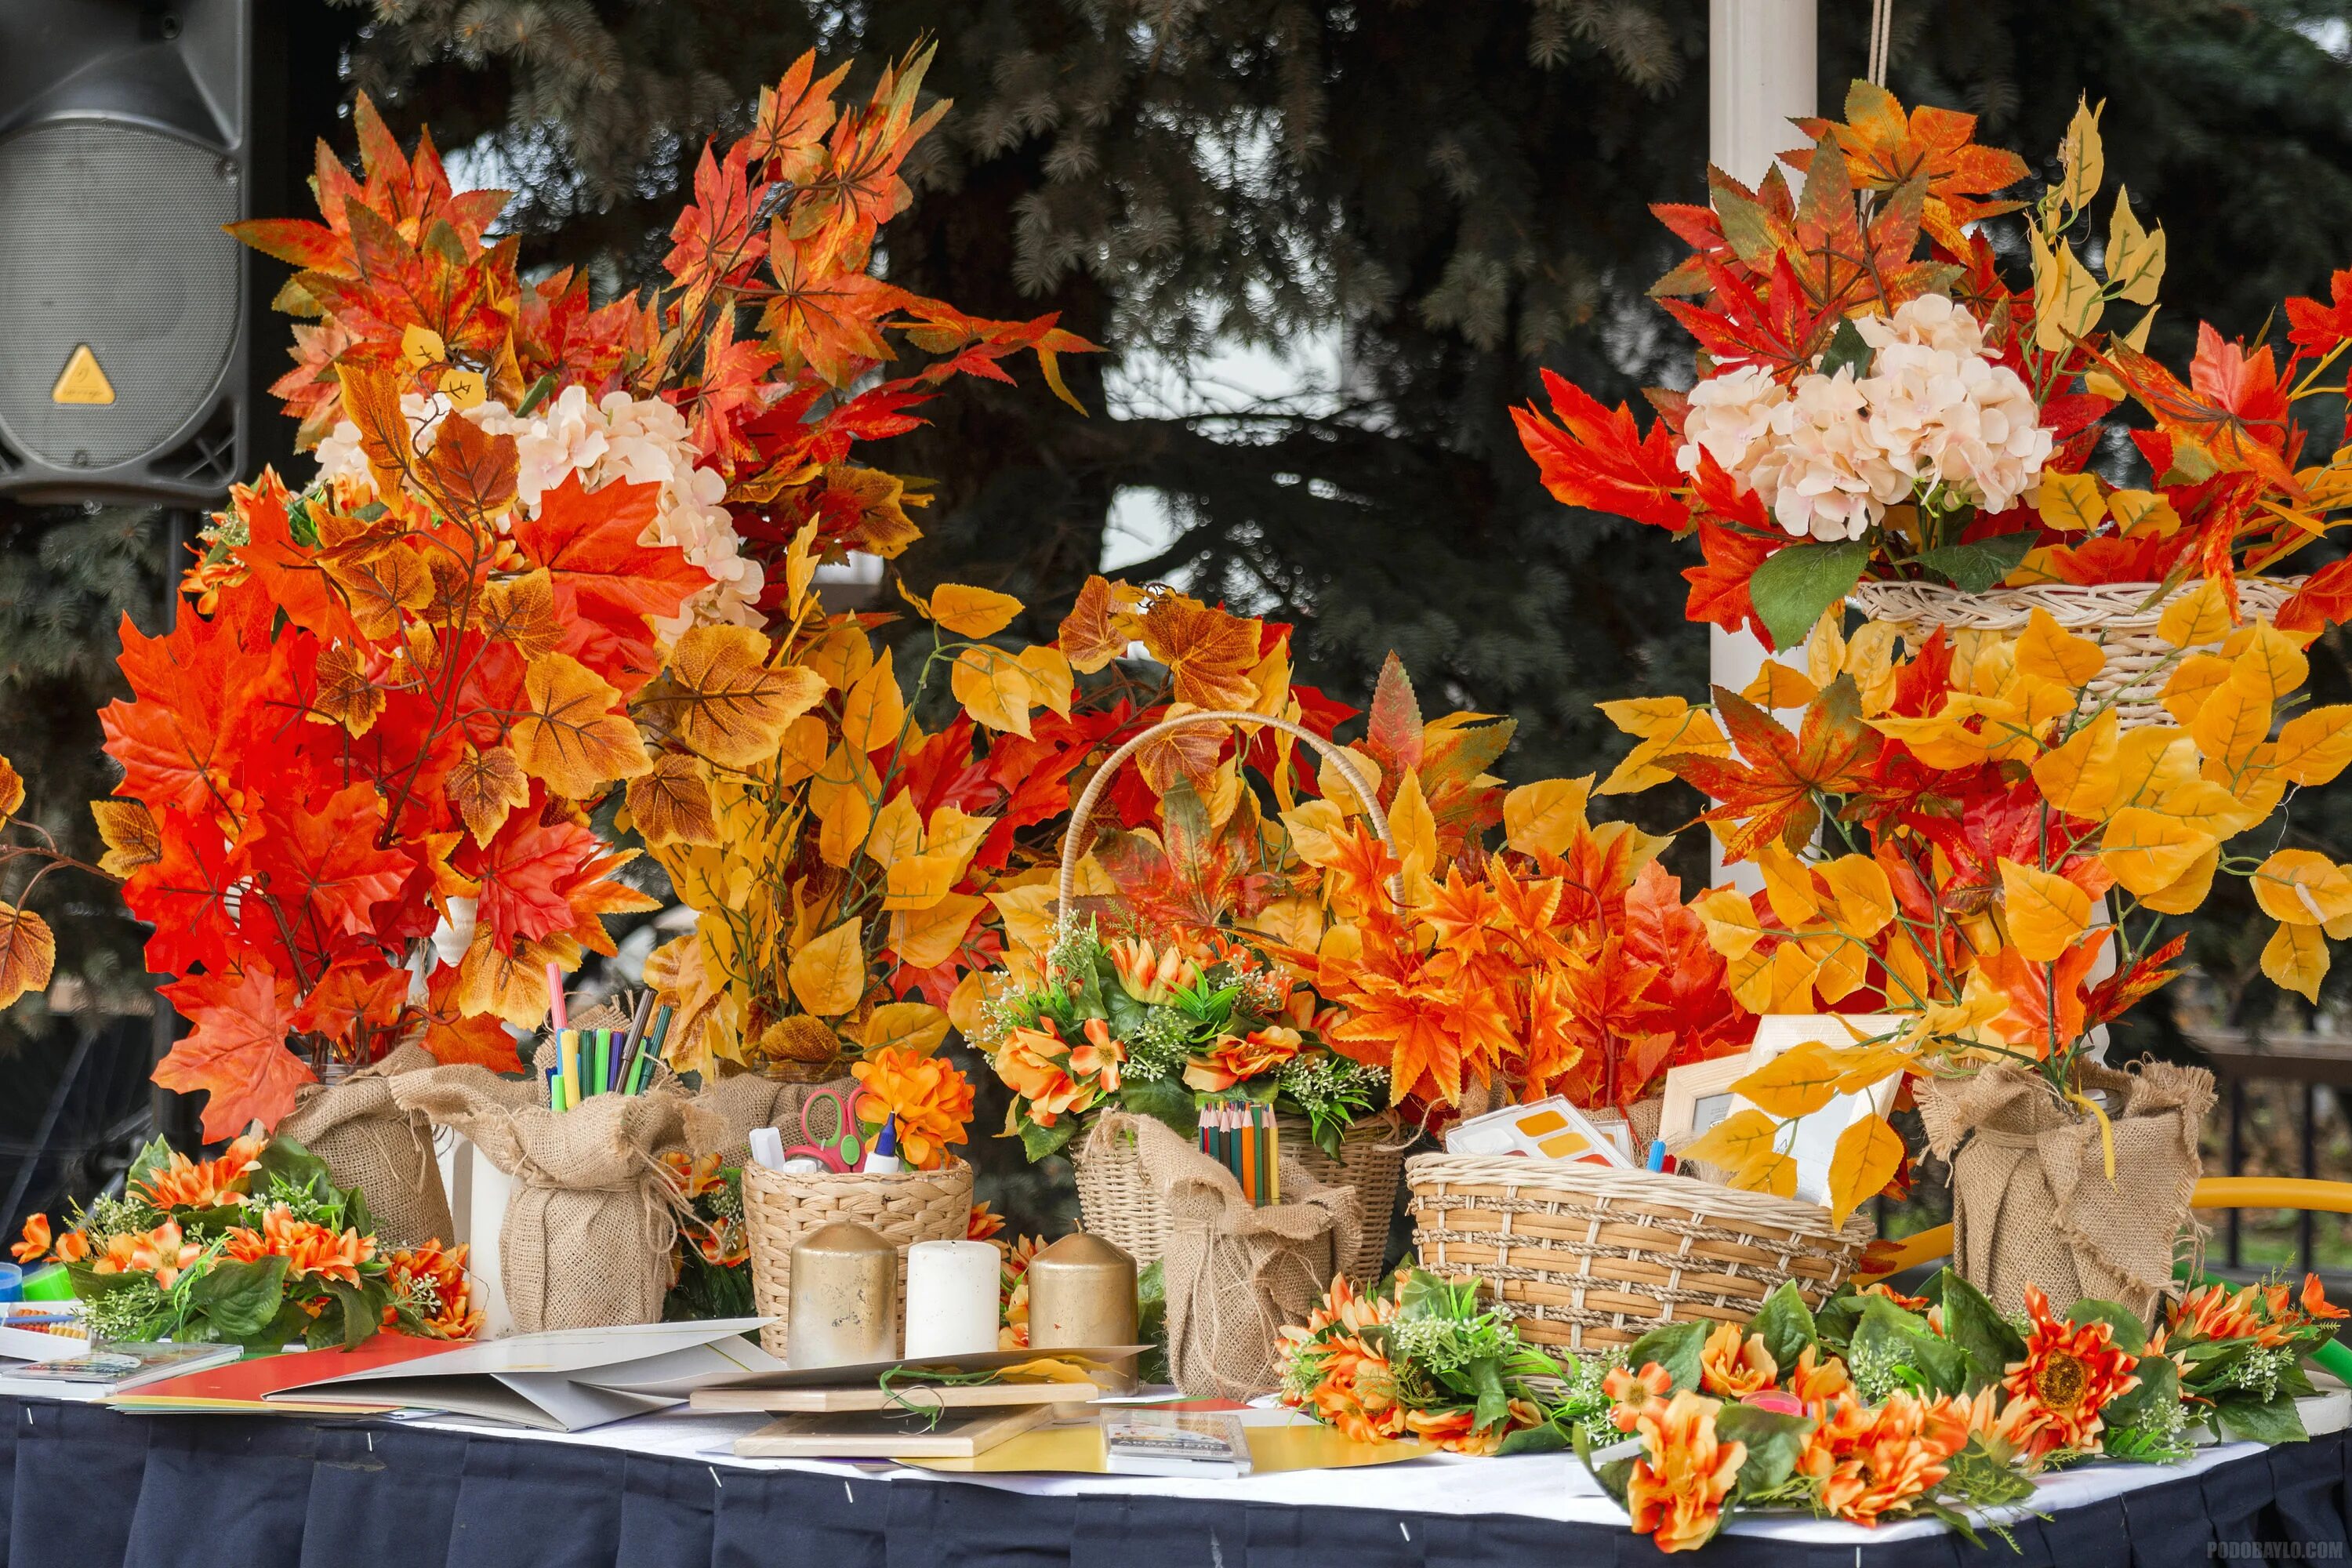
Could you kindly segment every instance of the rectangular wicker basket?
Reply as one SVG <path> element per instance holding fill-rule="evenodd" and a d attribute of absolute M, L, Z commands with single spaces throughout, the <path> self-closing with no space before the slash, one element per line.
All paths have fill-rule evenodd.
<path fill-rule="evenodd" d="M 1420 1265 L 1449 1278 L 1474 1277 L 1489 1286 L 1528 1341 L 1580 1355 L 1604 1355 L 1663 1323 L 1697 1320 L 1745 1321 L 1783 1281 L 1794 1279 L 1810 1305 L 1828 1297 L 1852 1273 L 1874 1229 L 1861 1215 L 1833 1230 L 1826 1208 L 1718 1185 L 1688 1177 L 1529 1158 L 1432 1154 L 1412 1158 L 1405 1166 Z"/>
<path fill-rule="evenodd" d="M 898 1254 L 898 1335 L 904 1342 L 907 1247 L 919 1241 L 964 1239 L 968 1235 L 973 1188 L 972 1168 L 959 1159 L 939 1169 L 889 1173 L 781 1173 L 752 1163 L 742 1167 L 742 1189 L 756 1312 L 775 1320 L 761 1330 L 761 1346 L 778 1357 L 786 1356 L 792 1248 L 802 1236 L 836 1221 L 852 1221 L 867 1226 L 896 1245 Z"/>

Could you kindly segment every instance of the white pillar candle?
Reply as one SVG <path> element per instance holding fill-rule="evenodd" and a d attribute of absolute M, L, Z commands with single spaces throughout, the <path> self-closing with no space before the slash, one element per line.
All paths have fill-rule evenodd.
<path fill-rule="evenodd" d="M 973 1354 L 995 1351 L 997 1344 L 1001 1252 L 991 1243 L 967 1240 L 937 1240 L 912 1244 L 907 1258 L 905 1356 L 908 1359 Z"/>

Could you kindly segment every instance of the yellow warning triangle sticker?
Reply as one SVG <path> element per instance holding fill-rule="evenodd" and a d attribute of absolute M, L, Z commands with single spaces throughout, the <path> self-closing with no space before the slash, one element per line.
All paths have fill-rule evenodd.
<path fill-rule="evenodd" d="M 75 349 L 52 390 L 52 401 L 58 405 L 107 405 L 115 402 L 115 391 L 110 380 L 89 345 L 83 342 Z"/>

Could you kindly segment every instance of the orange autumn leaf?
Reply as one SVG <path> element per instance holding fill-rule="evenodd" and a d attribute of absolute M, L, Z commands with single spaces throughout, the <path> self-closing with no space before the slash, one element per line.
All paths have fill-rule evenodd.
<path fill-rule="evenodd" d="M 855 1009 L 866 988 L 865 956 L 862 944 L 863 920 L 855 919 L 839 924 L 805 945 L 793 956 L 787 973 L 793 997 L 811 1014 L 822 1016 L 841 1016 Z"/>
<path fill-rule="evenodd" d="M 125 878 L 141 867 L 156 864 L 163 856 L 160 827 L 144 804 L 135 800 L 107 799 L 91 802 L 91 810 L 106 849 L 99 863 L 101 869 L 112 875 Z"/>
<path fill-rule="evenodd" d="M 155 1083 L 184 1093 L 208 1092 L 201 1127 L 207 1142 L 234 1137 L 257 1120 L 267 1131 L 293 1109 L 297 1089 L 315 1079 L 306 1064 L 285 1047 L 295 1016 L 288 993 L 268 963 L 248 957 L 239 972 L 197 975 L 163 987 L 163 994 L 193 1026 L 154 1069 Z"/>
<path fill-rule="evenodd" d="M 496 745 L 480 752 L 468 745 L 463 758 L 451 769 L 446 787 L 447 796 L 478 845 L 486 846 L 503 824 L 511 811 L 528 804 L 530 788 L 521 766 L 509 748 Z"/>
<path fill-rule="evenodd" d="M 972 638 L 987 638 L 1004 629 L 1024 608 L 1021 601 L 1010 595 L 961 584 L 942 583 L 934 587 L 926 601 L 916 601 L 942 628 Z"/>
<path fill-rule="evenodd" d="M 748 767 L 772 755 L 785 727 L 814 706 L 829 688 L 822 676 L 805 667 L 769 668 L 769 640 L 756 630 L 738 626 L 700 626 L 686 630 L 673 651 L 664 680 L 639 700 L 639 711 L 667 726 L 684 743 L 721 767 Z"/>
<path fill-rule="evenodd" d="M 1842 1226 L 1860 1204 L 1886 1186 L 1902 1166 L 1906 1150 L 1899 1133 L 1882 1118 L 1871 1114 L 1853 1123 L 1838 1137 L 1830 1168 L 1828 1197 L 1833 1225 Z"/>
<path fill-rule="evenodd" d="M 26 788 L 23 779 L 12 763 L 5 757 L 0 757 L 0 826 L 21 809 L 26 798 Z"/>
<path fill-rule="evenodd" d="M 0 1007 L 7 1007 L 27 993 L 46 989 L 52 976 L 56 950 L 55 935 L 41 916 L 31 910 L 0 903 Z"/>
<path fill-rule="evenodd" d="M 1141 637 L 1151 656 L 1171 669 L 1175 700 L 1205 710 L 1251 710 L 1256 705 L 1258 692 L 1249 675 L 1258 663 L 1261 622 L 1233 616 L 1174 594 L 1157 598 L 1142 616 Z"/>
<path fill-rule="evenodd" d="M 1097 574 L 1087 579 L 1076 595 L 1072 610 L 1059 624 L 1057 644 L 1076 671 L 1085 674 L 1096 673 L 1124 654 L 1139 628 L 1133 616 L 1121 609 L 1110 583 Z"/>
<path fill-rule="evenodd" d="M 627 782 L 625 798 L 631 823 L 650 847 L 671 843 L 714 846 L 723 842 L 703 767 L 696 759 L 676 752 L 656 754 L 648 772 Z"/>

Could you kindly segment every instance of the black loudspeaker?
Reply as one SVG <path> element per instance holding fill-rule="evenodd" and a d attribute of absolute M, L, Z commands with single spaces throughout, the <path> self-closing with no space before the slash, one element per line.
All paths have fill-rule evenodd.
<path fill-rule="evenodd" d="M 0 495 L 37 501 L 99 500 L 187 505 L 217 502 L 247 465 L 252 392 L 247 366 L 253 271 L 247 252 L 221 228 L 253 210 L 255 101 L 254 0 L 0 0 Z"/>

